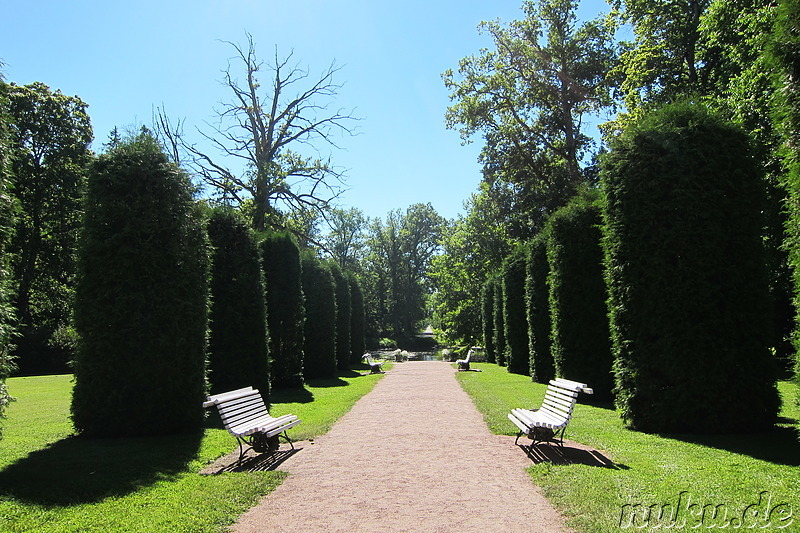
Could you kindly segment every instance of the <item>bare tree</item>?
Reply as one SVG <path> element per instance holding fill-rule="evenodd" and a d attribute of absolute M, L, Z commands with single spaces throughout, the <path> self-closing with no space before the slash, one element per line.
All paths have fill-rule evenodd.
<path fill-rule="evenodd" d="M 224 72 L 223 83 L 233 92 L 233 98 L 215 111 L 219 122 L 208 125 L 209 131 L 197 130 L 205 140 L 202 147 L 188 142 L 182 132 L 183 122 L 171 123 L 162 110 L 157 111 L 156 126 L 176 158 L 195 174 L 223 200 L 248 207 L 254 229 L 262 230 L 269 226 L 284 227 L 281 211 L 321 212 L 342 192 L 343 174 L 331 165 L 330 158 L 320 156 L 320 145 L 337 148 L 335 134 L 352 134 L 350 123 L 358 119 L 341 109 L 331 110 L 332 101 L 342 86 L 333 81 L 340 68 L 333 63 L 316 79 L 293 62 L 293 53 L 281 59 L 276 50 L 273 63 L 264 63 L 257 58 L 252 36 L 247 33 L 247 47 L 225 41 L 237 52 Z M 258 76 L 263 72 L 269 73 L 271 84 L 262 89 Z M 295 149 L 304 145 L 317 154 L 313 158 L 302 155 Z M 240 80 L 234 73 L 232 62 L 244 67 L 244 79 Z"/>

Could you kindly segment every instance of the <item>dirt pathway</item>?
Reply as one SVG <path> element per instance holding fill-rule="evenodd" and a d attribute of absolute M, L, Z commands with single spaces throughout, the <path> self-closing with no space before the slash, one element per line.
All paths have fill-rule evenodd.
<path fill-rule="evenodd" d="M 304 448 L 278 467 L 291 474 L 278 488 L 240 518 L 232 531 L 241 532 L 290 531 L 297 532 L 471 532 L 513 531 L 544 532 L 570 531 L 563 525 L 563 520 L 533 484 L 524 469 L 532 461 L 507 437 L 492 435 L 468 396 L 458 384 L 451 364 L 439 362 L 409 362 L 398 364 L 327 433 L 312 444 L 303 443 Z"/>

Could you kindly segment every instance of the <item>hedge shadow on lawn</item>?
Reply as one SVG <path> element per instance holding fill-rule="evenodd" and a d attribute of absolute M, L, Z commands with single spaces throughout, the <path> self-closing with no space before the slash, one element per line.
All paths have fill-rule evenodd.
<path fill-rule="evenodd" d="M 771 463 L 788 466 L 800 466 L 800 434 L 796 426 L 777 426 L 770 431 L 748 434 L 687 435 L 664 434 L 660 436 L 744 455 Z M 791 423 L 791 419 L 782 419 L 779 423 Z"/>
<path fill-rule="evenodd" d="M 202 431 L 194 434 L 144 438 L 118 438 L 94 439 L 72 436 L 58 441 L 19 460 L 0 471 L 0 495 L 22 501 L 45 506 L 68 506 L 77 504 L 97 502 L 109 497 L 124 496 L 161 480 L 170 480 L 186 471 L 186 465 L 196 457 L 203 435 Z"/>

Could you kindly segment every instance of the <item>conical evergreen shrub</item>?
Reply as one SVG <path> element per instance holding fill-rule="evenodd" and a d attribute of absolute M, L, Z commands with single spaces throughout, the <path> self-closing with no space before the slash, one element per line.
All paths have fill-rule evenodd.
<path fill-rule="evenodd" d="M 605 247 L 614 348 L 618 408 L 629 427 L 650 432 L 742 432 L 763 430 L 775 424 L 779 403 L 775 382 L 774 360 L 768 351 L 770 336 L 768 289 L 762 240 L 764 193 L 762 177 L 752 154 L 747 135 L 698 104 L 685 103 L 669 106 L 630 126 L 612 145 L 612 152 L 603 160 L 602 181 L 607 194 Z"/>
<path fill-rule="evenodd" d="M 78 257 L 79 273 L 75 299 L 75 326 L 79 336 L 71 410 L 73 423 L 80 434 L 95 436 L 126 436 L 176 433 L 200 429 L 204 419 L 207 301 L 208 248 L 200 217 L 193 201 L 191 181 L 169 161 L 158 142 L 146 131 L 137 136 L 117 143 L 97 159 L 90 174 Z"/>

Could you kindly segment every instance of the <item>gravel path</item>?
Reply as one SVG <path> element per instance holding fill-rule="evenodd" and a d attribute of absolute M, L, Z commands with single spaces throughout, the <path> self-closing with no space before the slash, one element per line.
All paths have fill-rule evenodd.
<path fill-rule="evenodd" d="M 456 381 L 452 365 L 441 362 L 408 362 L 397 365 L 327 433 L 294 454 L 278 468 L 291 474 L 279 487 L 241 517 L 233 527 L 234 532 L 290 531 L 295 532 L 489 532 L 494 531 L 567 532 L 563 519 L 542 495 L 524 470 L 532 462 L 521 449 L 513 445 L 513 438 L 492 435 L 472 402 Z"/>

